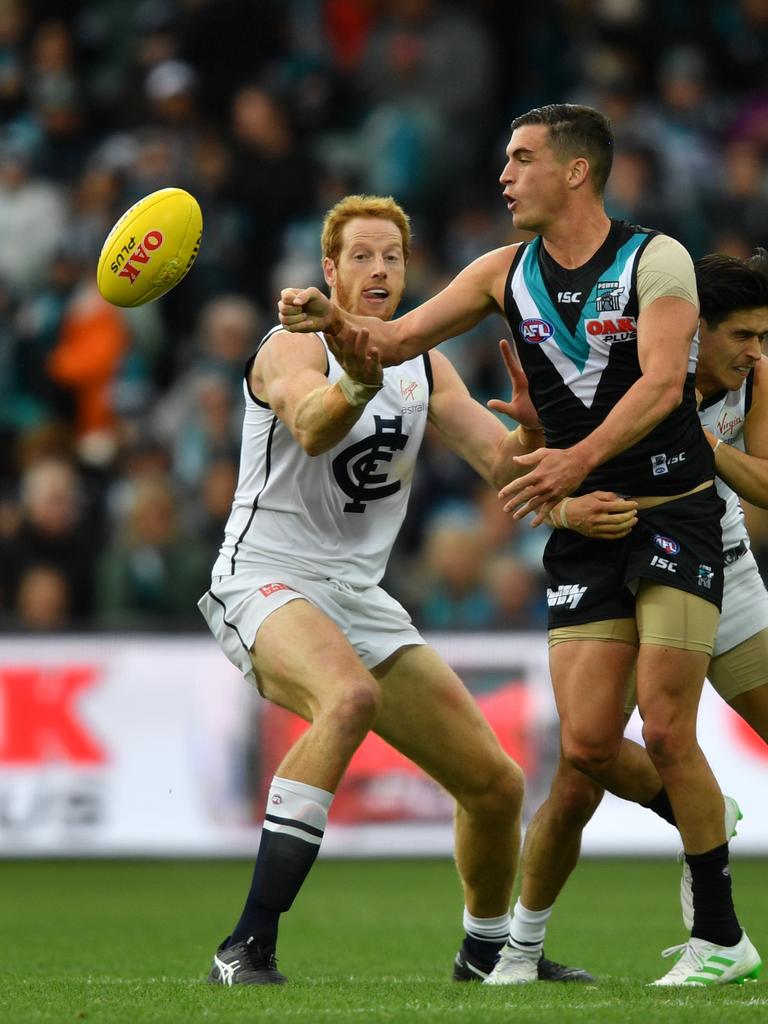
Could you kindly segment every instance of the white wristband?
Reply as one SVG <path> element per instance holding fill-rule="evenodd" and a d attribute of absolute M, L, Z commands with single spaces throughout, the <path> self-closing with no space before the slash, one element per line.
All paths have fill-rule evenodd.
<path fill-rule="evenodd" d="M 724 443 L 724 442 L 723 438 L 718 438 L 715 445 L 712 450 L 713 451 L 713 455 L 715 454 L 719 446 Z"/>
<path fill-rule="evenodd" d="M 359 407 L 368 403 L 380 391 L 383 386 L 383 381 L 378 384 L 369 384 L 352 379 L 344 372 L 337 383 L 348 404 L 353 407 Z"/>

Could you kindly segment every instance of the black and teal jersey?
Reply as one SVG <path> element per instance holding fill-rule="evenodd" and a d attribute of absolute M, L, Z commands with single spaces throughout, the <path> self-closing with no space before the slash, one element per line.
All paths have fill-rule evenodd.
<path fill-rule="evenodd" d="M 637 344 L 638 293 L 637 270 L 642 252 L 657 232 L 614 219 L 605 242 L 587 263 L 573 271 L 559 266 L 543 248 L 540 237 L 518 247 L 505 284 L 505 311 L 549 447 L 568 448 L 593 432 L 641 375 Z M 694 337 L 681 405 L 638 443 L 595 469 L 576 493 L 602 489 L 637 495 L 681 494 L 714 475 L 714 460 L 697 418 L 694 381 L 699 341 Z"/>

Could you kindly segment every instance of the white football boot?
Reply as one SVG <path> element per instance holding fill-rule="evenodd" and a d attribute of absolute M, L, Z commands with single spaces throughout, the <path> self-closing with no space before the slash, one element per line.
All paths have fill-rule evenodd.
<path fill-rule="evenodd" d="M 503 948 L 492 971 L 484 980 L 483 984 L 490 985 L 502 985 L 525 984 L 538 981 L 538 964 L 543 952 L 540 948 L 530 952 L 523 952 L 507 943 Z"/>
<path fill-rule="evenodd" d="M 682 865 L 682 873 L 680 885 L 680 901 L 683 921 L 686 932 L 690 932 L 693 927 L 693 907 L 692 878 L 691 871 L 683 851 L 679 851 L 678 858 Z M 724 796 L 726 842 L 736 835 L 738 822 L 743 819 L 743 815 L 736 800 L 729 796 Z"/>
<path fill-rule="evenodd" d="M 669 948 L 662 952 L 663 957 L 679 954 L 679 959 L 668 973 L 651 984 L 655 986 L 705 986 L 732 983 L 740 984 L 748 980 L 757 980 L 762 968 L 762 963 L 758 952 L 743 931 L 741 939 L 734 947 L 724 947 L 696 938 L 690 938 L 687 943 Z"/>

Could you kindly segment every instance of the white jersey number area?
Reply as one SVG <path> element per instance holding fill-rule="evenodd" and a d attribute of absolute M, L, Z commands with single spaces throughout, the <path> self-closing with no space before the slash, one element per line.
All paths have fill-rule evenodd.
<path fill-rule="evenodd" d="M 375 433 L 343 450 L 333 459 L 332 466 L 334 476 L 339 487 L 351 500 L 343 506 L 344 513 L 365 513 L 367 503 L 385 498 L 397 493 L 402 488 L 402 480 L 388 480 L 388 470 L 394 454 L 404 449 L 409 439 L 408 434 L 402 432 L 403 416 L 397 416 L 390 419 L 374 414 Z"/>
<path fill-rule="evenodd" d="M 239 477 L 233 506 L 213 576 L 235 574 L 253 564 L 269 564 L 316 578 L 328 578 L 368 587 L 382 579 L 389 554 L 405 515 L 416 461 L 427 420 L 431 382 L 426 356 L 384 370 L 384 385 L 349 432 L 332 450 L 314 457 L 308 456 L 268 405 L 258 401 L 244 384 L 245 408 Z M 343 371 L 326 345 L 329 381 L 334 383 Z"/>

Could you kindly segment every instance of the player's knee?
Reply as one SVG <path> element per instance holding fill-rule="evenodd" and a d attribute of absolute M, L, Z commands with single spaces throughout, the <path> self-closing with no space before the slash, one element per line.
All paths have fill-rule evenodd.
<path fill-rule="evenodd" d="M 381 698 L 380 688 L 373 678 L 369 680 L 363 678 L 347 684 L 329 705 L 324 710 L 338 730 L 353 737 L 362 737 L 371 729 L 378 710 Z"/>
<path fill-rule="evenodd" d="M 556 776 L 549 797 L 556 815 L 561 822 L 574 827 L 583 827 L 591 819 L 601 800 L 604 792 L 602 787 L 580 772 L 571 772 L 566 777 Z"/>
<path fill-rule="evenodd" d="M 564 758 L 570 765 L 586 775 L 596 778 L 602 777 L 612 766 L 618 755 L 619 745 L 611 743 L 596 743 L 575 737 L 569 738 L 564 736 L 562 741 L 563 753 Z"/>
<path fill-rule="evenodd" d="M 457 801 L 468 812 L 476 816 L 499 818 L 513 818 L 520 813 L 523 802 L 525 785 L 523 772 L 518 764 L 508 756 L 481 786 L 472 787 L 472 791 L 457 795 Z"/>
<path fill-rule="evenodd" d="M 691 749 L 696 746 L 695 727 L 689 727 L 685 723 L 667 719 L 657 720 L 651 717 L 644 721 L 642 733 L 644 742 L 649 755 L 655 764 L 673 763 L 688 755 Z"/>

